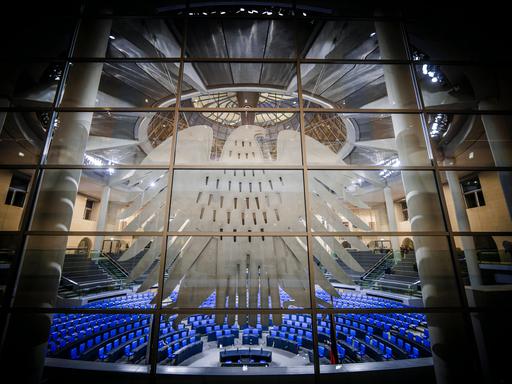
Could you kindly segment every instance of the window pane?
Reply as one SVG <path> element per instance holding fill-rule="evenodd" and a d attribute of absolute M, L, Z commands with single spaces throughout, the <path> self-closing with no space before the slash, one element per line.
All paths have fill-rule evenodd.
<path fill-rule="evenodd" d="M 50 108 L 54 100 L 59 83 L 62 79 L 64 67 L 64 63 L 32 62 L 23 63 L 17 62 L 4 62 L 0 62 L 0 95 L 1 93 L 0 104 L 3 107 L 23 107 Z"/>
<path fill-rule="evenodd" d="M 79 367 L 74 361 L 83 361 L 94 362 L 89 366 L 94 369 L 102 369 L 101 364 L 94 363 L 106 363 L 146 365 L 148 362 L 152 316 L 147 314 L 102 314 L 76 313 L 70 314 L 59 313 L 51 315 L 52 321 L 48 342 L 46 364 L 52 364 L 54 359 L 64 359 L 66 368 Z M 108 299 L 86 307 L 98 309 L 105 308 L 115 308 L 119 299 Z M 129 302 L 134 309 L 145 298 L 139 297 Z"/>
<path fill-rule="evenodd" d="M 64 92 L 63 98 L 60 105 L 64 107 L 145 107 L 160 106 L 163 101 L 174 100 L 176 96 L 179 67 L 179 63 L 140 62 L 140 63 L 127 62 L 85 63 L 73 63 Z M 81 83 L 86 82 L 91 86 L 84 90 Z"/>
<path fill-rule="evenodd" d="M 295 26 L 293 20 L 257 19 L 204 19 L 190 18 L 188 26 L 188 36 L 186 52 L 186 56 L 195 57 L 238 58 L 291 58 L 296 56 L 294 33 Z"/>
<path fill-rule="evenodd" d="M 511 117 L 504 115 L 468 115 L 446 114 L 431 114 L 427 116 L 428 128 L 433 148 L 439 165 L 467 167 L 476 166 L 510 166 L 512 162 L 509 149 L 512 144 L 512 135 L 508 128 L 512 121 Z"/>
<path fill-rule="evenodd" d="M 354 64 L 310 64 L 301 64 L 301 73 L 305 107 L 344 108 L 378 108 L 382 109 L 401 108 L 417 108 L 415 97 L 410 76 L 409 69 L 406 65 Z M 396 75 L 401 77 L 400 89 L 402 89 L 401 100 L 391 100 L 392 96 L 396 97 L 399 95 L 389 95 L 386 85 L 386 79 L 388 75 L 391 83 Z M 396 85 L 390 83 L 391 87 Z"/>
<path fill-rule="evenodd" d="M 350 114 L 318 113 L 305 113 L 306 152 L 308 164 L 315 165 L 393 165 L 398 159 L 398 154 L 403 148 L 411 147 L 411 144 L 405 144 L 403 137 L 407 134 L 415 138 L 416 147 L 415 154 L 416 165 L 430 165 L 426 146 L 419 116 L 415 115 L 381 114 Z M 402 130 L 405 123 L 409 129 Z"/>
<path fill-rule="evenodd" d="M 84 117 L 84 113 L 60 112 L 47 160 L 47 164 L 117 165 L 115 164 L 132 165 L 136 164 L 145 165 L 166 165 L 170 162 L 171 137 L 175 125 L 173 112 L 144 113 L 130 112 L 94 112 Z M 180 119 L 180 126 L 184 123 Z M 88 137 L 84 138 L 85 133 Z"/>
<path fill-rule="evenodd" d="M 387 369 L 392 369 L 396 373 L 391 374 L 390 379 L 401 369 L 417 373 L 421 372 L 422 376 L 430 376 L 434 381 L 434 372 L 432 368 L 431 349 L 435 342 L 435 335 L 431 335 L 435 328 L 430 328 L 428 323 L 436 323 L 442 320 L 446 321 L 448 316 L 454 316 L 462 325 L 462 317 L 458 314 L 428 314 L 409 312 L 403 313 L 390 313 L 380 314 L 376 313 L 354 314 L 349 313 L 335 314 L 332 323 L 329 315 L 317 316 L 319 345 L 318 350 L 322 373 L 346 373 L 362 370 L 378 370 L 379 377 L 385 378 Z M 374 363 L 357 367 L 358 363 Z M 407 360 L 407 364 L 402 364 L 403 360 Z"/>
<path fill-rule="evenodd" d="M 510 189 L 512 184 L 510 172 L 476 171 L 441 171 L 441 179 L 449 217 L 454 231 L 509 231 L 512 227 L 512 206 Z M 478 181 L 481 189 L 474 189 L 470 192 L 463 194 L 461 185 L 467 189 L 469 185 L 478 186 Z"/>
<path fill-rule="evenodd" d="M 150 18 L 146 19 L 130 18 L 124 19 L 120 18 L 111 20 L 111 27 L 106 55 L 108 57 L 122 58 L 123 57 L 135 58 L 139 57 L 156 57 L 179 58 L 181 53 L 181 46 L 183 39 L 184 19 L 161 18 Z M 101 58 L 105 55 L 99 55 Z"/>
<path fill-rule="evenodd" d="M 313 373 L 312 362 L 308 360 L 308 353 L 312 351 L 311 315 L 307 314 L 271 314 L 255 313 L 249 314 L 241 313 L 236 315 L 228 315 L 226 322 L 217 315 L 200 314 L 171 316 L 168 324 L 172 324 L 173 329 L 180 329 L 179 339 L 173 335 L 161 335 L 162 345 L 159 349 L 158 365 L 158 373 L 175 373 L 186 367 L 188 373 L 200 373 L 201 369 L 208 368 L 209 372 L 223 372 L 227 374 L 245 374 L 253 372 L 261 372 L 261 368 L 271 367 L 274 374 Z M 297 333 L 290 335 L 281 330 L 291 317 L 302 320 L 303 327 Z"/>
<path fill-rule="evenodd" d="M 210 108 L 248 108 L 252 107 L 267 108 L 297 108 L 297 93 L 296 68 L 293 63 L 233 63 L 211 62 L 184 63 L 184 74 L 182 90 L 181 105 L 185 107 Z"/>
<path fill-rule="evenodd" d="M 104 169 L 74 170 L 45 170 L 31 225 L 31 230 L 60 231 L 163 231 L 164 210 L 167 205 L 167 170 L 136 170 Z M 83 214 L 87 198 L 92 198 L 96 201 L 91 213 L 91 220 L 83 220 Z"/>
<path fill-rule="evenodd" d="M 303 177 L 301 171 L 275 170 L 176 170 L 174 174 L 172 199 L 171 204 L 170 231 L 243 232 L 252 231 L 257 233 L 283 231 L 305 231 L 304 210 Z"/>
<path fill-rule="evenodd" d="M 299 113 L 283 112 L 207 112 L 182 113 L 180 117 L 180 128 L 178 135 L 175 164 L 194 164 L 207 166 L 218 163 L 229 165 L 255 165 L 260 166 L 264 164 L 300 165 L 302 160 Z"/>
<path fill-rule="evenodd" d="M 159 260 L 161 256 L 162 239 L 158 237 L 142 236 L 83 236 L 30 236 L 27 241 L 23 264 L 21 268 L 20 287 L 14 304 L 18 307 L 38 307 L 44 305 L 50 308 L 133 308 L 138 305 L 142 308 L 154 308 L 154 299 L 158 286 Z M 50 274 L 55 265 L 59 265 L 61 270 L 58 276 Z"/>
<path fill-rule="evenodd" d="M 315 259 L 315 279 L 317 303 L 319 307 L 336 308 L 365 308 L 412 307 L 418 308 L 433 306 L 435 301 L 438 306 L 458 305 L 457 287 L 448 245 L 445 237 L 410 236 L 384 236 L 380 237 L 370 236 L 353 236 L 325 237 L 314 236 L 313 241 L 313 252 Z M 433 285 L 437 291 L 429 290 Z"/>
<path fill-rule="evenodd" d="M 20 245 L 21 238 L 16 236 L 0 236 L 0 306 L 4 306 L 4 301 L 5 295 L 10 283 L 14 282 L 14 273 L 15 271 L 11 269 L 12 264 L 16 262 L 16 253 Z"/>
<path fill-rule="evenodd" d="M 353 59 L 362 60 L 366 59 L 375 60 L 381 59 L 381 54 L 379 49 L 378 36 L 374 22 L 363 21 L 331 20 L 322 20 L 318 19 L 308 20 L 299 20 L 299 31 L 304 34 L 309 31 L 309 38 L 308 45 L 301 46 L 302 52 L 302 57 L 314 59 Z M 385 57 L 385 59 L 406 59 L 402 56 L 397 57 Z M 379 24 L 391 24 L 381 22 Z"/>
<path fill-rule="evenodd" d="M 50 122 L 51 112 L 0 112 L 0 150 L 2 154 L 0 158 L 0 162 L 4 164 L 38 164 Z"/>
<path fill-rule="evenodd" d="M 305 237 L 273 237 L 261 236 L 225 236 L 173 237 L 168 240 L 168 246 L 166 264 L 166 278 L 163 290 L 164 306 L 183 308 L 196 308 L 205 307 L 222 309 L 269 308 L 277 309 L 286 308 L 310 308 L 309 281 L 307 254 L 307 242 Z M 230 326 L 235 318 L 228 316 Z M 255 318 L 250 323 L 255 327 Z"/>
<path fill-rule="evenodd" d="M 34 172 L 33 170 L 19 170 L 5 169 L 0 171 L 0 230 L 7 231 L 13 231 L 18 230 L 20 225 L 25 206 L 26 206 L 25 201 Z M 22 185 L 18 182 L 15 180 L 20 180 Z M 13 184 L 13 177 L 15 181 Z"/>
<path fill-rule="evenodd" d="M 466 291 L 470 306 L 492 306 L 496 305 L 496 300 L 500 300 L 500 294 L 488 289 L 493 285 L 508 285 L 512 284 L 512 236 L 501 236 L 475 235 L 473 236 L 458 236 L 454 238 L 456 248 L 456 252 L 460 265 L 461 276 L 464 282 L 467 287 Z M 492 297 L 492 292 L 495 292 L 496 296 Z"/>
<path fill-rule="evenodd" d="M 311 226 L 314 231 L 330 231 L 347 232 L 370 231 L 440 231 L 445 229 L 435 182 L 434 175 L 429 171 L 400 171 L 392 168 L 379 171 L 326 171 L 312 170 L 308 171 L 309 179 L 309 188 L 312 210 L 312 221 Z M 408 220 L 403 219 L 403 215 L 397 213 L 401 210 L 400 202 L 406 199 L 408 208 Z"/>
<path fill-rule="evenodd" d="M 424 103 L 427 108 L 478 110 L 490 110 L 511 109 L 512 99 L 508 91 L 512 80 L 507 66 L 485 66 L 479 67 L 471 66 L 439 65 L 423 64 L 415 66 Z"/>

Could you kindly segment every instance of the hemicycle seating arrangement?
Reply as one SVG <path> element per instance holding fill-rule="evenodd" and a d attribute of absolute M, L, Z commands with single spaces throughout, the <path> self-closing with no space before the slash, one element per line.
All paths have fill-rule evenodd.
<path fill-rule="evenodd" d="M 158 340 L 158 362 L 168 365 L 181 365 L 190 357 L 203 353 L 205 343 L 212 343 L 212 347 L 224 352 L 231 346 L 239 347 L 245 345 L 273 348 L 297 355 L 301 351 L 309 355 L 309 360 L 313 360 L 313 320 L 309 314 L 283 314 L 279 325 L 274 325 L 271 317 L 269 325 L 261 325 L 259 314 L 255 328 L 245 324 L 230 325 L 217 323 L 214 315 L 192 315 L 174 325 L 176 315 L 161 319 Z M 48 357 L 78 360 L 141 364 L 145 362 L 150 338 L 152 317 L 148 314 L 107 314 L 86 313 L 82 314 L 54 314 L 48 345 Z M 332 325 L 335 333 L 337 358 L 339 363 L 349 363 L 409 359 L 431 356 L 429 334 L 424 313 L 353 314 L 347 313 L 334 315 Z M 403 304 L 390 298 L 369 296 L 362 293 L 340 290 L 340 296 L 332 299 L 335 308 L 408 308 Z M 79 308 L 103 310 L 120 308 L 141 309 L 151 309 L 154 291 L 94 301 Z M 323 363 L 333 362 L 331 340 L 331 320 L 328 315 L 317 314 L 318 355 Z M 210 308 L 215 306 L 215 292 L 200 307 Z M 318 290 L 317 297 L 328 303 L 332 298 L 324 291 Z M 218 364 L 225 366 L 237 366 L 236 361 L 227 360 Z M 281 290 L 281 301 L 287 301 L 290 297 Z M 178 293 L 174 292 L 168 299 L 174 302 Z M 263 365 L 270 365 L 270 361 L 265 361 Z"/>

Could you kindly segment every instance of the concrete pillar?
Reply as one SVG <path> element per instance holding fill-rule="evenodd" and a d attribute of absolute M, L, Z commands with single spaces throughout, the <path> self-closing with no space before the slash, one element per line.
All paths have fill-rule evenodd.
<path fill-rule="evenodd" d="M 449 252 L 448 244 L 439 237 L 414 237 L 415 251 L 419 275 L 421 280 L 424 305 L 428 307 L 459 306 L 460 302 Z M 431 336 L 433 360 L 438 384 L 451 383 L 474 378 L 470 371 L 472 362 L 465 353 L 464 345 L 467 344 L 464 321 L 453 314 L 427 314 L 427 319 Z M 403 171 L 402 176 L 412 231 L 437 231 L 445 227 L 439 207 L 439 200 L 434 177 L 431 172 Z M 423 131 L 416 115 L 392 114 L 392 120 L 400 164 L 406 166 L 425 165 L 427 156 Z M 393 108 L 408 108 L 415 99 L 410 70 L 406 65 L 388 65 L 383 67 L 388 98 Z M 375 24 L 382 59 L 407 59 L 406 52 L 400 28 L 397 23 L 377 22 Z"/>
<path fill-rule="evenodd" d="M 481 117 L 494 161 L 496 166 L 503 167 L 508 167 L 512 166 L 512 151 L 510 150 L 512 143 L 512 116 L 504 115 L 482 115 Z M 512 172 L 508 171 L 501 171 L 499 174 L 500 181 L 510 217 L 512 218 Z M 480 101 L 479 108 L 483 110 L 496 109 L 496 105 L 489 101 Z"/>
<path fill-rule="evenodd" d="M 446 171 L 446 176 L 454 205 L 457 225 L 459 231 L 471 231 L 469 220 L 464 199 L 461 188 L 460 182 L 456 171 Z M 481 275 L 473 237 L 469 236 L 462 236 L 461 239 L 463 249 L 466 261 L 471 286 L 478 286 L 482 284 Z M 454 165 L 454 160 L 445 160 L 445 165 Z"/>
<path fill-rule="evenodd" d="M 394 203 L 391 192 L 391 188 L 387 185 L 383 190 L 384 194 L 386 211 L 387 215 L 389 230 L 391 232 L 397 232 L 397 224 L 395 210 Z M 394 254 L 396 255 L 400 248 L 398 239 L 395 235 L 391 239 L 392 246 Z"/>
<path fill-rule="evenodd" d="M 23 263 L 21 268 L 14 305 L 21 307 L 55 308 L 58 287 L 66 250 L 67 236 L 55 236 L 53 237 L 32 237 L 27 240 Z M 42 314 L 17 314 L 11 316 L 3 347 L 3 359 L 7 366 L 16 369 L 15 375 L 20 382 L 29 383 L 36 383 L 40 380 L 44 366 L 48 335 L 52 319 L 50 315 Z M 41 230 L 65 231 L 69 230 L 77 192 L 81 174 L 81 170 L 47 170 L 43 177 L 30 229 Z M 93 114 L 89 112 L 59 114 L 60 124 L 54 135 L 47 163 L 74 164 L 82 164 Z M 70 70 L 62 105 L 87 106 L 94 105 L 100 81 L 103 63 L 74 64 Z M 85 57 L 104 57 L 111 28 L 111 20 L 105 19 L 98 20 L 84 19 L 77 42 L 76 56 Z M 23 369 L 17 369 L 18 363 L 23 365 Z"/>
<path fill-rule="evenodd" d="M 98 214 L 96 230 L 99 231 L 105 231 L 108 208 L 111 189 L 109 185 L 103 187 Z M 104 236 L 96 236 L 95 239 L 93 249 L 95 251 L 101 252 Z"/>

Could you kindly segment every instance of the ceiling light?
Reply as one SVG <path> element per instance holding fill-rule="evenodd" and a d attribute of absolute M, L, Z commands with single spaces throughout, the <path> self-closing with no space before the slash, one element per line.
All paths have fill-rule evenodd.
<path fill-rule="evenodd" d="M 374 37 L 376 34 L 376 32 L 372 32 L 370 35 L 370 37 Z"/>
<path fill-rule="evenodd" d="M 304 16 L 306 16 L 308 15 L 304 12 L 302 12 L 303 17 Z"/>
<path fill-rule="evenodd" d="M 437 83 L 438 82 L 438 78 L 437 77 L 434 77 L 430 80 L 434 83 Z"/>
<path fill-rule="evenodd" d="M 109 35 L 109 39 L 114 40 L 115 40 L 115 36 L 111 35 Z"/>
<path fill-rule="evenodd" d="M 427 64 L 423 64 L 422 69 L 422 73 L 425 75 L 427 75 L 428 71 L 428 66 Z"/>
<path fill-rule="evenodd" d="M 26 155 L 22 152 L 19 152 L 18 155 L 19 157 L 23 157 Z"/>
<path fill-rule="evenodd" d="M 149 99 L 146 98 L 145 101 L 147 104 L 149 101 Z"/>

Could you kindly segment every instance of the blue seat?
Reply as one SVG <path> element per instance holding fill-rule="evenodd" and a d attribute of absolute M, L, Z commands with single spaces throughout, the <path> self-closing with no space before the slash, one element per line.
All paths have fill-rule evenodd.
<path fill-rule="evenodd" d="M 71 359 L 75 360 L 79 359 L 79 355 L 77 349 L 78 348 L 72 348 L 70 352 L 70 355 Z"/>
<path fill-rule="evenodd" d="M 106 359 L 107 355 L 106 356 L 104 347 L 101 347 L 98 351 L 98 356 L 100 360 L 102 360 Z"/>
<path fill-rule="evenodd" d="M 346 352 L 345 348 L 341 347 L 343 346 L 337 345 L 337 349 L 338 355 L 339 360 L 342 360 L 345 356 Z"/>

